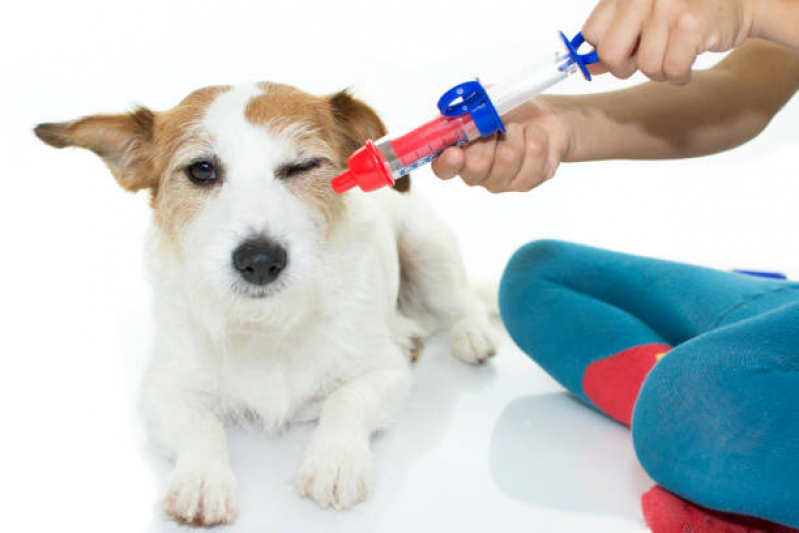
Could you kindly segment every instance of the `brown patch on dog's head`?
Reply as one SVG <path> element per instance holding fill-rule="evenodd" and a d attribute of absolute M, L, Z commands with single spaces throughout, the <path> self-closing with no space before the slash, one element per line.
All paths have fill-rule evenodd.
<path fill-rule="evenodd" d="M 198 126 L 210 104 L 221 94 L 230 90 L 230 86 L 214 86 L 201 89 L 192 93 L 172 109 L 158 115 L 157 142 L 157 171 L 160 177 L 157 189 L 153 193 L 152 204 L 155 211 L 154 220 L 167 236 L 176 241 L 182 230 L 200 211 L 212 188 L 195 186 L 186 177 L 183 170 L 190 161 L 181 157 L 181 152 L 189 154 L 202 153 L 210 142 Z M 217 172 L 222 172 L 223 168 L 218 168 Z"/>
<path fill-rule="evenodd" d="M 287 161 L 285 167 L 307 160 L 320 160 L 318 169 L 292 177 L 283 178 L 287 187 L 309 207 L 322 214 L 326 222 L 329 232 L 333 230 L 343 211 L 344 206 L 343 199 L 333 191 L 329 183 L 340 169 L 341 156 L 336 139 L 337 133 L 329 104 L 325 98 L 311 95 L 288 85 L 272 83 L 261 83 L 262 94 L 252 97 L 245 109 L 245 118 L 252 124 L 266 128 L 276 136 L 286 135 L 302 155 L 298 161 Z"/>
<path fill-rule="evenodd" d="M 252 124 L 260 126 L 268 126 L 277 133 L 283 128 L 296 124 L 301 124 L 310 132 L 318 130 L 314 133 L 321 134 L 328 124 L 329 120 L 324 99 L 304 92 L 291 86 L 277 83 L 262 82 L 257 85 L 263 92 L 251 99 L 245 109 L 245 116 Z"/>
<path fill-rule="evenodd" d="M 327 97 L 313 96 L 290 86 L 262 82 L 260 87 L 264 92 L 250 100 L 245 110 L 245 118 L 255 125 L 266 126 L 277 135 L 293 127 L 292 138 L 302 151 L 309 153 L 326 153 L 329 160 L 319 170 L 286 180 L 288 187 L 307 205 L 323 214 L 330 229 L 334 227 L 341 214 L 344 205 L 342 197 L 333 191 L 330 182 L 335 175 L 343 170 L 350 154 L 370 139 L 377 139 L 386 133 L 385 127 L 375 112 L 366 104 L 343 91 Z M 401 189 L 407 181 L 398 182 Z"/>
<path fill-rule="evenodd" d="M 402 193 L 406 193 L 410 191 L 411 185 L 411 181 L 410 174 L 405 174 L 407 175 L 401 177 L 395 181 L 392 187 L 395 191 Z"/>

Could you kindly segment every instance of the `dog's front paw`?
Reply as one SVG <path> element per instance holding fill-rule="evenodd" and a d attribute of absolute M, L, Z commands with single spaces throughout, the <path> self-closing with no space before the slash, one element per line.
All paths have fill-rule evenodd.
<path fill-rule="evenodd" d="M 372 490 L 374 474 L 373 458 L 368 443 L 363 444 L 347 440 L 329 440 L 314 438 L 307 450 L 297 478 L 297 487 L 301 495 L 311 497 L 323 508 L 333 507 L 338 510 L 345 509 L 365 500 Z"/>
<path fill-rule="evenodd" d="M 496 332 L 489 322 L 481 317 L 471 317 L 462 319 L 455 323 L 451 331 L 452 347 L 453 354 L 460 360 L 468 363 L 477 364 L 483 363 L 496 354 Z"/>
<path fill-rule="evenodd" d="M 164 511 L 169 518 L 197 526 L 207 526 L 232 523 L 237 515 L 236 482 L 232 472 L 228 466 L 219 465 L 214 467 L 189 468 L 178 466 L 172 471 L 168 483 L 168 488 L 164 501 Z"/>

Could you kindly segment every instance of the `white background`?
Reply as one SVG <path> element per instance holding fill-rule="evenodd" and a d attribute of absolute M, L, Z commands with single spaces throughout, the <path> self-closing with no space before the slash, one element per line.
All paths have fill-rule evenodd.
<path fill-rule="evenodd" d="M 555 49 L 555 31 L 577 32 L 593 3 L 589 0 L 550 2 L 474 1 L 322 2 L 90 2 L 3 2 L 0 13 L 0 147 L 2 175 L 0 290 L 0 421 L 0 506 L 6 531 L 177 531 L 176 525 L 158 519 L 154 503 L 168 466 L 150 452 L 133 406 L 135 391 L 152 332 L 148 289 L 143 280 L 141 248 L 149 213 L 146 196 L 121 192 L 97 157 L 78 150 L 56 151 L 38 142 L 30 131 L 36 123 L 125 110 L 138 103 L 164 110 L 200 86 L 260 80 L 282 81 L 315 93 L 329 93 L 348 86 L 377 109 L 393 132 L 400 132 L 430 115 L 437 97 L 449 86 L 479 74 L 487 83 L 549 58 Z M 241 519 L 231 531 L 461 531 L 633 532 L 642 528 L 637 496 L 650 485 L 636 465 L 626 431 L 578 405 L 508 343 L 488 368 L 468 368 L 449 359 L 444 343 L 434 341 L 418 370 L 418 384 L 408 410 L 396 428 L 377 441 L 378 485 L 373 500 L 348 513 L 323 512 L 295 495 L 290 484 L 310 427 L 295 428 L 280 440 L 236 430 L 231 438 L 234 468 L 240 479 Z M 496 280 L 513 249 L 534 238 L 557 238 L 719 267 L 763 268 L 799 275 L 797 148 L 798 102 L 792 101 L 757 140 L 729 154 L 681 162 L 611 162 L 563 166 L 556 179 L 530 194 L 494 196 L 417 171 L 415 181 L 457 232 L 469 270 L 476 279 Z M 642 80 L 620 81 L 605 77 L 589 84 L 576 77 L 558 86 L 555 92 L 574 93 L 621 88 Z"/>

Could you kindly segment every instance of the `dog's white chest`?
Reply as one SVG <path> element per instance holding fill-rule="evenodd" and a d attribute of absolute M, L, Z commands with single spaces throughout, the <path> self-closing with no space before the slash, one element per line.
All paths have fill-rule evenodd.
<path fill-rule="evenodd" d="M 252 418 L 269 429 L 279 428 L 291 421 L 297 411 L 312 399 L 321 397 L 328 392 L 337 379 L 337 375 L 326 361 L 318 355 L 321 345 L 314 334 L 305 339 L 296 339 L 292 342 L 276 344 L 254 338 L 247 346 L 227 355 L 216 367 L 208 370 L 218 376 L 216 392 L 220 407 L 227 416 Z"/>

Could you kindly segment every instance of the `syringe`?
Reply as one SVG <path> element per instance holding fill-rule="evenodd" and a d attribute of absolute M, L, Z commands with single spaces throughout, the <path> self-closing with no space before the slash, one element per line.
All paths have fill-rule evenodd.
<path fill-rule="evenodd" d="M 585 41 L 580 32 L 570 41 L 561 31 L 560 36 L 566 49 L 556 54 L 555 60 L 516 81 L 492 87 L 486 91 L 478 80 L 468 81 L 452 88 L 439 99 L 438 106 L 441 116 L 394 140 L 386 137 L 376 141 L 368 141 L 347 159 L 348 170 L 333 179 L 331 185 L 338 194 L 357 186 L 364 191 L 371 191 L 386 186 L 393 186 L 395 180 L 407 174 L 414 169 L 435 159 L 448 147 L 464 145 L 480 137 L 485 137 L 505 130 L 501 117 L 572 74 L 579 71 L 590 82 L 591 76 L 586 66 L 598 61 L 596 50 L 582 55 L 577 50 Z"/>

